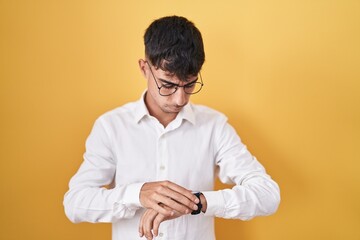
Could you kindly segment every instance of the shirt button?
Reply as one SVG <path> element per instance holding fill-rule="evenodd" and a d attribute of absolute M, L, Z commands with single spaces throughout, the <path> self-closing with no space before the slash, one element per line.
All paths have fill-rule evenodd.
<path fill-rule="evenodd" d="M 165 170 L 165 166 L 163 165 L 161 165 L 160 168 L 160 170 L 163 170 L 161 171 Z"/>
<path fill-rule="evenodd" d="M 159 237 L 163 237 L 164 234 L 161 232 L 159 233 Z"/>

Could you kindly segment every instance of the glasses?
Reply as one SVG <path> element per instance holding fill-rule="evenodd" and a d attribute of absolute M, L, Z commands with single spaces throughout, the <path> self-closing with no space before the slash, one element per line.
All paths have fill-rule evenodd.
<path fill-rule="evenodd" d="M 183 89 L 185 93 L 190 95 L 198 93 L 202 88 L 204 84 L 203 83 L 202 78 L 200 72 L 199 73 L 200 78 L 200 82 L 198 82 L 198 78 L 195 80 L 182 86 L 173 83 L 165 80 L 161 80 L 162 83 L 160 87 L 155 76 L 152 71 L 150 64 L 146 61 L 150 69 L 152 75 L 159 91 L 160 96 L 169 96 L 175 93 L 179 88 L 183 88 Z"/>

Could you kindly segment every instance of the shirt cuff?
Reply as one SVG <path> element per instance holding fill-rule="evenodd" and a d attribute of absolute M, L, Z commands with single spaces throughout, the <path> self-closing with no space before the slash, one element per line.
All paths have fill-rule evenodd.
<path fill-rule="evenodd" d="M 140 202 L 140 191 L 144 183 L 143 181 L 143 183 L 139 183 L 129 184 L 126 188 L 125 193 L 123 199 L 123 203 L 127 205 L 138 207 L 142 207 L 141 203 Z"/>
<path fill-rule="evenodd" d="M 204 216 L 210 216 L 223 217 L 225 213 L 225 203 L 222 192 L 220 191 L 204 191 L 206 192 L 201 192 L 205 197 L 206 198 L 207 206 L 206 213 L 205 211 Z"/>

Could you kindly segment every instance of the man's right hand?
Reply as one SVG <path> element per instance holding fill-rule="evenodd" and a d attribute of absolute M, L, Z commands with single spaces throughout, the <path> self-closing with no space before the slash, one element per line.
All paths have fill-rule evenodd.
<path fill-rule="evenodd" d="M 140 197 L 139 195 L 141 205 L 146 208 L 155 210 L 157 212 L 166 216 L 171 216 L 175 213 L 171 210 L 174 210 L 180 213 L 188 214 L 197 209 L 198 198 L 194 195 L 193 195 L 191 191 L 184 188 L 172 182 L 168 181 L 162 181 L 158 182 L 153 182 L 145 183 L 142 187 L 140 191 Z M 166 209 L 160 205 L 169 207 Z"/>

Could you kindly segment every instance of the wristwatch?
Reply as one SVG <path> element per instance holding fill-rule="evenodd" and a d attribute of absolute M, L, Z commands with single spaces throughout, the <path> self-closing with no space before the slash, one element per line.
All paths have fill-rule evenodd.
<path fill-rule="evenodd" d="M 197 193 L 192 193 L 199 199 L 199 203 L 198 204 L 197 203 L 198 209 L 191 212 L 191 215 L 196 215 L 200 213 L 201 213 L 202 208 L 202 204 L 201 202 L 200 195 L 203 193 L 199 192 L 195 192 Z"/>

